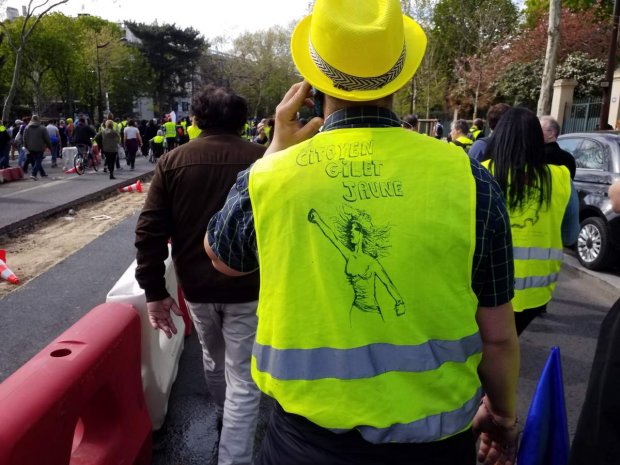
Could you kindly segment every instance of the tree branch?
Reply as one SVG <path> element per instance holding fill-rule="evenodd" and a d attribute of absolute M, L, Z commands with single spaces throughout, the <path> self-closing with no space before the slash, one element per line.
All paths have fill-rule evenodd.
<path fill-rule="evenodd" d="M 39 14 L 34 22 L 29 29 L 24 38 L 27 39 L 32 32 L 36 26 L 45 15 L 54 8 L 60 5 L 68 2 L 70 0 L 60 0 L 48 6 L 44 11 Z M 45 6 L 49 1 L 49 0 L 45 0 L 45 2 L 34 9 Z"/>

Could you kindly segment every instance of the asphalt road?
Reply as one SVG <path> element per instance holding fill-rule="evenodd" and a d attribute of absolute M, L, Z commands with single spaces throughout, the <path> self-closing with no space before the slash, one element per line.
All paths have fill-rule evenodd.
<path fill-rule="evenodd" d="M 91 170 L 82 175 L 72 174 L 65 174 L 62 168 L 62 160 L 58 159 L 58 167 L 51 168 L 51 157 L 47 156 L 42 164 L 49 177 L 33 181 L 26 175 L 25 179 L 0 184 L 0 235 L 13 230 L 17 227 L 26 226 L 39 219 L 64 210 L 79 203 L 100 197 L 107 192 L 111 192 L 119 187 L 132 184 L 138 179 L 152 173 L 155 167 L 144 157 L 137 157 L 134 171 L 129 170 L 123 159 L 121 162 L 122 170 L 116 170 L 114 174 L 117 180 L 110 180 L 108 174 L 103 172 L 103 166 L 96 172 Z M 10 166 L 17 166 L 16 161 L 12 161 Z"/>
<path fill-rule="evenodd" d="M 0 300 L 0 339 L 2 347 L 0 351 L 0 382 L 42 349 L 90 310 L 105 301 L 106 294 L 135 258 L 134 235 L 137 213 L 123 221 L 119 225 L 42 274 L 23 285 Z"/>

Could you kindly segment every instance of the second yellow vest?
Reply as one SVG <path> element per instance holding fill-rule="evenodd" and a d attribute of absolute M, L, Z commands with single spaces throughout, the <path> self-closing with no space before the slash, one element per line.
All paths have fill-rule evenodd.
<path fill-rule="evenodd" d="M 568 169 L 563 166 L 547 165 L 551 175 L 551 186 L 552 194 L 549 206 L 544 203 L 538 207 L 538 192 L 533 192 L 529 200 L 519 211 L 509 211 L 513 244 L 515 272 L 515 296 L 512 302 L 513 308 L 517 312 L 542 306 L 550 301 L 558 278 L 563 259 L 563 247 L 561 231 L 563 219 L 571 193 L 571 181 Z M 482 163 L 485 167 L 489 167 L 490 161 L 488 160 Z"/>

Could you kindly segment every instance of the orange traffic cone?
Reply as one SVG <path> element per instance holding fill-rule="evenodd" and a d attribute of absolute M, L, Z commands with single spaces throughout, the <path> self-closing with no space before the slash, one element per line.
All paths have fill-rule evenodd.
<path fill-rule="evenodd" d="M 4 261 L 0 259 L 0 277 L 5 280 L 12 284 L 19 284 L 19 280 L 12 270 L 8 267 Z"/>
<path fill-rule="evenodd" d="M 139 179 L 136 183 L 129 186 L 127 186 L 120 188 L 119 189 L 120 192 L 142 192 L 142 186 L 140 181 Z"/>
<path fill-rule="evenodd" d="M 73 174 L 77 172 L 76 168 L 74 167 L 69 170 L 65 171 L 65 174 Z"/>

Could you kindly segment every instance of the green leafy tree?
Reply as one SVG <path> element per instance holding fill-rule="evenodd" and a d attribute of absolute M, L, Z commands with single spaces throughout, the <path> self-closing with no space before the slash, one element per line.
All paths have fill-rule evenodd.
<path fill-rule="evenodd" d="M 431 40 L 437 41 L 439 64 L 454 85 L 455 95 L 451 95 L 453 102 L 470 102 L 474 117 L 476 116 L 478 103 L 485 79 L 486 70 L 497 58 L 491 53 L 500 42 L 513 35 L 518 23 L 518 12 L 514 4 L 509 0 L 489 0 L 482 2 L 471 0 L 440 0 L 433 11 Z"/>
<path fill-rule="evenodd" d="M 545 60 L 541 58 L 536 60 L 525 63 L 517 62 L 508 66 L 500 79 L 491 85 L 491 90 L 494 94 L 495 100 L 507 103 L 516 106 L 523 106 L 532 110 L 536 109 L 539 96 L 540 84 Z"/>
<path fill-rule="evenodd" d="M 84 83 L 92 81 L 92 73 L 88 67 L 89 54 L 85 53 L 87 41 L 85 34 L 86 28 L 83 20 L 69 17 L 61 14 L 52 14 L 49 22 L 45 21 L 45 28 L 49 27 L 56 36 L 62 38 L 63 42 L 53 51 L 53 58 L 50 71 L 56 88 L 56 94 L 62 105 L 60 112 L 65 115 L 73 115 L 76 109 L 75 105 L 77 101 L 83 100 L 84 90 Z"/>
<path fill-rule="evenodd" d="M 394 104 L 394 108 L 397 113 L 402 115 L 406 113 L 423 113 L 423 117 L 429 118 L 432 110 L 442 109 L 445 98 L 445 90 L 447 86 L 447 80 L 445 74 L 441 72 L 440 58 L 436 41 L 429 40 L 424 58 L 412 80 L 397 93 Z M 403 13 L 411 17 L 418 22 L 429 38 L 433 27 L 432 22 L 433 13 L 437 0 L 400 0 Z"/>
<path fill-rule="evenodd" d="M 579 98 L 592 97 L 597 97 L 601 95 L 601 82 L 605 79 L 606 64 L 605 60 L 590 57 L 587 53 L 579 52 L 574 52 L 568 56 L 564 62 L 557 68 L 557 77 L 561 79 L 572 79 L 576 80 L 578 84 L 575 90 L 575 97 Z"/>
<path fill-rule="evenodd" d="M 52 13 L 42 18 L 39 25 L 30 37 L 29 45 L 24 54 L 23 73 L 30 85 L 33 100 L 32 105 L 35 112 L 41 113 L 58 97 L 58 87 L 53 70 L 61 65 L 64 60 L 73 55 L 72 50 L 72 37 L 68 35 L 66 27 L 74 21 L 59 13 Z"/>
<path fill-rule="evenodd" d="M 79 22 L 82 29 L 81 49 L 85 60 L 84 68 L 86 72 L 82 74 L 81 89 L 89 108 L 98 108 L 98 116 L 101 121 L 104 111 L 109 110 L 116 114 L 125 115 L 131 115 L 133 111 L 133 103 L 135 99 L 152 93 L 153 89 L 153 71 L 141 53 L 138 46 L 128 43 L 125 39 L 123 30 L 116 24 L 94 17 L 80 17 Z"/>
<path fill-rule="evenodd" d="M 6 63 L 6 57 L 3 53 L 1 56 L 0 54 L 0 68 L 3 68 L 5 63 Z M 0 47 L 1 47 L 4 41 L 5 37 L 5 33 L 0 31 Z"/>
<path fill-rule="evenodd" d="M 517 36 L 509 38 L 499 44 L 495 53 L 496 61 L 494 67 L 489 70 L 489 94 L 492 102 L 503 101 L 510 103 L 518 102 L 536 111 L 536 106 L 529 97 L 539 92 L 542 75 L 542 66 L 546 45 L 547 18 L 542 16 L 534 28 L 526 28 Z M 571 77 L 563 70 L 564 64 L 575 53 L 584 55 L 590 60 L 606 61 L 611 26 L 609 20 L 602 19 L 598 6 L 579 12 L 563 9 L 560 22 L 560 45 L 558 55 L 558 77 Z M 592 78 L 594 83 L 587 92 L 581 86 L 579 92 L 596 93 L 596 79 Z M 583 82 L 579 77 L 578 82 Z"/>
<path fill-rule="evenodd" d="M 233 46 L 232 59 L 229 63 L 227 80 L 232 88 L 248 100 L 250 111 L 256 116 L 263 116 L 272 115 L 281 99 L 292 83 L 301 80 L 295 70 L 290 53 L 289 44 L 292 29 L 276 26 L 267 30 L 250 33 L 246 32 L 234 40 Z"/>
<path fill-rule="evenodd" d="M 614 0 L 562 0 L 562 7 L 575 12 L 583 12 L 594 9 L 597 9 L 597 14 L 602 20 L 610 17 L 613 9 Z M 526 23 L 527 27 L 534 27 L 542 18 L 546 16 L 549 10 L 549 0 L 525 0 L 524 4 L 525 8 L 524 10 Z"/>
<path fill-rule="evenodd" d="M 27 5 L 24 16 L 14 21 L 19 21 L 20 26 L 18 34 L 14 36 L 8 32 L 8 20 L 0 22 L 0 27 L 6 34 L 8 43 L 15 53 L 15 60 L 13 70 L 13 75 L 10 88 L 4 103 L 2 115 L 2 120 L 8 120 L 10 115 L 11 109 L 17 90 L 24 54 L 26 51 L 29 38 L 43 17 L 56 7 L 68 2 L 68 0 L 58 0 L 54 1 L 46 0 L 30 0 Z"/>
<path fill-rule="evenodd" d="M 159 111 L 164 111 L 171 107 L 173 100 L 177 97 L 186 95 L 191 87 L 199 60 L 204 50 L 208 45 L 197 30 L 190 28 L 181 29 L 173 25 L 165 24 L 161 26 L 155 23 L 150 25 L 132 22 L 127 22 L 126 26 L 140 41 L 138 48 L 154 72 L 154 92 Z"/>

